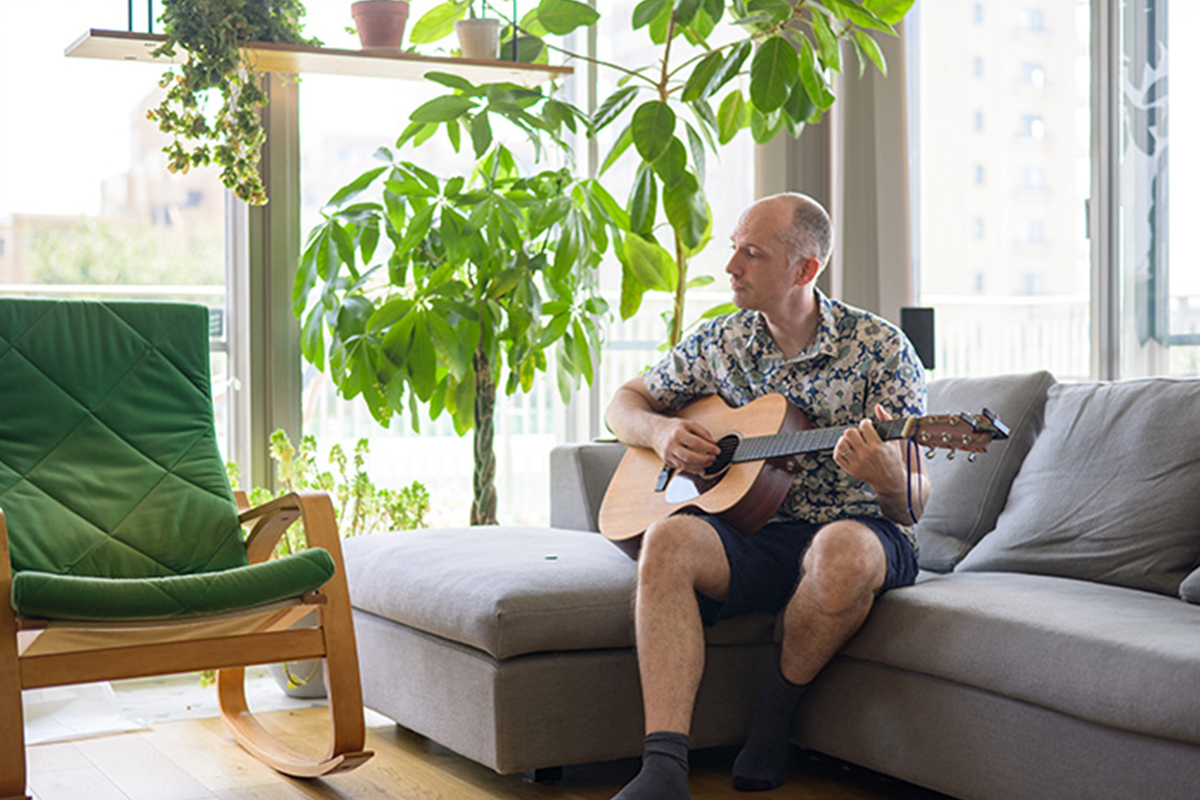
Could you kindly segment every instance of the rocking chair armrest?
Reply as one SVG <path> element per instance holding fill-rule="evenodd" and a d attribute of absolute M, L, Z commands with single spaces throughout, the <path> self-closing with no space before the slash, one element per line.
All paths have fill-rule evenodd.
<path fill-rule="evenodd" d="M 283 533 L 296 521 L 302 519 L 305 526 L 305 536 L 308 547 L 321 547 L 330 552 L 336 562 L 340 562 L 340 541 L 332 504 L 326 492 L 292 492 L 256 507 L 240 511 L 239 519 L 243 525 L 254 524 L 246 541 L 247 552 L 250 563 L 258 563 L 269 559 Z"/>

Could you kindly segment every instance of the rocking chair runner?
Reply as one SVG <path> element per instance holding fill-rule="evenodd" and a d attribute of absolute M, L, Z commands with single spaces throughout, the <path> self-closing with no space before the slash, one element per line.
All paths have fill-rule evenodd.
<path fill-rule="evenodd" d="M 324 493 L 291 494 L 254 509 L 239 508 L 230 489 L 215 438 L 210 390 L 207 309 L 181 304 L 22 300 L 0 299 L 0 799 L 26 797 L 21 689 L 217 668 L 221 714 L 239 743 L 266 764 L 293 777 L 315 777 L 351 769 L 365 763 L 363 709 L 350 605 L 333 507 Z M 245 702 L 244 666 L 307 658 L 326 659 L 332 738 L 326 755 L 315 759 L 280 743 L 253 718 Z M 310 550 L 271 560 L 279 536 L 296 520 L 303 520 Z M 319 628 L 291 630 L 289 626 L 316 609 Z"/>

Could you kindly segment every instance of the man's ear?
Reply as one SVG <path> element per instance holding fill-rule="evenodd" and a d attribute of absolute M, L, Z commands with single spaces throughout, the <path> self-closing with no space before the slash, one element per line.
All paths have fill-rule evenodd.
<path fill-rule="evenodd" d="M 798 285 L 806 285 L 814 281 L 819 273 L 820 263 L 815 257 L 802 257 L 798 265 L 800 269 L 798 273 L 797 280 Z"/>

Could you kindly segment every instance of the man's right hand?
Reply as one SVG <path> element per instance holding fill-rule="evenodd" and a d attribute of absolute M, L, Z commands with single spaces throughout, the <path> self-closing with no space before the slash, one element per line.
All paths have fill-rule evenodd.
<path fill-rule="evenodd" d="M 696 474 L 713 463 L 720 450 L 707 429 L 697 422 L 666 415 L 667 409 L 646 388 L 642 377 L 638 376 L 619 387 L 608 407 L 606 417 L 610 430 L 625 444 L 653 449 L 667 466 Z"/>
<path fill-rule="evenodd" d="M 685 472 L 698 473 L 711 464 L 720 453 L 720 449 L 707 429 L 695 421 L 663 416 L 657 426 L 654 447 L 656 452 L 666 465 Z"/>

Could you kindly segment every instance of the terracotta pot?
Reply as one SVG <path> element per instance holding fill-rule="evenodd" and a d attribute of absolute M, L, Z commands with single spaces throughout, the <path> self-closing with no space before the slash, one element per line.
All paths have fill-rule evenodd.
<path fill-rule="evenodd" d="M 462 57 L 471 59 L 494 60 L 499 58 L 500 42 L 500 20 L 493 18 L 474 18 L 455 21 L 455 29 L 459 40 Z"/>
<path fill-rule="evenodd" d="M 409 2 L 405 0 L 362 0 L 351 4 L 351 10 L 362 47 L 366 49 L 381 49 L 398 50 L 401 44 L 409 11 Z"/>

